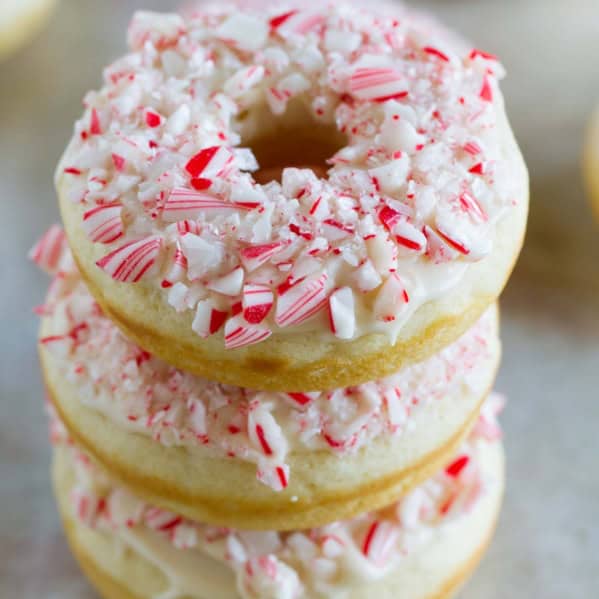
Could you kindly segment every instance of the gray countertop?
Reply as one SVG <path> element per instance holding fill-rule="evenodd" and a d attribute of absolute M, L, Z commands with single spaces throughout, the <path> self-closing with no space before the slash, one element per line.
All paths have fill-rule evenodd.
<path fill-rule="evenodd" d="M 523 255 L 503 299 L 504 360 L 497 387 L 512 399 L 503 417 L 508 457 L 509 488 L 497 535 L 479 571 L 461 595 L 461 599 L 587 598 L 599 597 L 599 230 L 592 223 L 580 180 L 579 156 L 584 126 L 595 100 L 599 101 L 599 11 L 595 0 L 442 0 L 422 2 L 483 47 L 499 54 L 510 73 L 503 86 L 513 123 L 531 171 L 532 201 L 529 233 Z M 64 0 L 48 28 L 32 45 L 0 66 L 0 202 L 6 218 L 0 245 L 2 339 L 0 349 L 0 598 L 92 599 L 93 595 L 66 548 L 51 495 L 48 471 L 49 453 L 35 343 L 37 322 L 30 308 L 41 301 L 47 281 L 24 257 L 38 234 L 58 217 L 51 180 L 53 169 L 79 112 L 82 93 L 98 83 L 100 68 L 123 50 L 125 26 L 134 7 L 169 8 L 176 2 Z"/>

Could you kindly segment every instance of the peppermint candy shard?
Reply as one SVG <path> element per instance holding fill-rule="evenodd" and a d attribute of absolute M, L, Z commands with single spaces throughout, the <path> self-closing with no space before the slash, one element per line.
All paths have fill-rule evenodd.
<path fill-rule="evenodd" d="M 314 315 L 326 305 L 327 297 L 325 286 L 328 277 L 326 273 L 322 273 L 318 278 L 305 279 L 297 283 L 290 286 L 284 286 L 278 290 L 275 320 L 276 324 L 282 327 L 299 324 L 303 322 Z"/>
<path fill-rule="evenodd" d="M 344 287 L 334 291 L 330 296 L 328 308 L 329 314 L 329 321 L 331 330 L 335 336 L 341 339 L 351 339 L 354 335 L 356 322 L 353 291 L 348 287 Z"/>
<path fill-rule="evenodd" d="M 196 307 L 196 313 L 192 325 L 192 330 L 198 334 L 201 338 L 206 338 L 216 333 L 222 326 L 225 322 L 229 314 L 225 311 L 218 309 L 214 303 L 209 299 L 199 301 Z"/>
<path fill-rule="evenodd" d="M 272 333 L 268 328 L 250 324 L 245 319 L 242 314 L 237 314 L 226 321 L 225 328 L 225 347 L 228 349 L 234 349 L 258 343 L 270 337 Z"/>
<path fill-rule="evenodd" d="M 131 241 L 111 252 L 96 262 L 96 265 L 118 282 L 135 283 L 142 279 L 156 262 L 163 246 L 163 239 L 159 236 L 152 236 L 137 240 Z"/>
<path fill-rule="evenodd" d="M 222 146 L 211 146 L 201 150 L 190 159 L 185 166 L 185 169 L 192 178 L 200 178 L 209 179 L 215 177 L 221 177 L 225 176 L 233 163 L 234 155 L 229 148 Z"/>
<path fill-rule="evenodd" d="M 290 398 L 292 402 L 302 407 L 307 405 L 320 396 L 320 392 L 289 392 L 285 394 Z"/>
<path fill-rule="evenodd" d="M 457 478 L 463 470 L 468 464 L 470 460 L 469 456 L 463 455 L 455 459 L 451 464 L 447 466 L 445 470 L 446 474 L 452 478 Z"/>
<path fill-rule="evenodd" d="M 458 252 L 444 240 L 444 238 L 434 229 L 428 225 L 423 226 L 423 233 L 427 239 L 427 249 L 425 255 L 436 264 L 444 263 L 453 260 L 458 256 Z"/>
<path fill-rule="evenodd" d="M 178 244 L 172 257 L 171 266 L 161 283 L 161 288 L 167 288 L 171 287 L 176 283 L 182 280 L 187 270 L 187 260 Z"/>
<path fill-rule="evenodd" d="M 34 263 L 45 271 L 51 274 L 55 273 L 59 268 L 63 253 L 67 246 L 66 237 L 62 227 L 54 223 L 30 250 L 28 256 Z"/>
<path fill-rule="evenodd" d="M 173 189 L 164 205 L 162 212 L 162 218 L 167 222 L 174 222 L 190 220 L 192 221 L 206 211 L 214 212 L 236 210 L 237 206 L 234 204 L 216 197 L 205 192 L 192 190 L 185 188 L 178 187 Z"/>
<path fill-rule="evenodd" d="M 267 285 L 261 284 L 250 284 L 244 285 L 242 298 L 243 316 L 249 324 L 259 324 L 264 320 L 272 308 L 274 301 L 273 292 Z"/>
<path fill-rule="evenodd" d="M 392 273 L 382 286 L 374 302 L 374 312 L 377 319 L 386 322 L 391 322 L 395 320 L 398 314 L 400 314 L 409 302 L 409 296 L 400 278 L 396 273 Z"/>
<path fill-rule="evenodd" d="M 356 69 L 349 78 L 349 90 L 352 95 L 360 100 L 382 102 L 392 99 L 396 99 L 404 97 L 408 94 L 406 83 L 400 73 L 391 68 L 368 68 L 362 67 Z"/>
<path fill-rule="evenodd" d="M 390 521 L 374 521 L 367 530 L 362 547 L 362 553 L 371 561 L 376 565 L 380 567 L 384 566 L 392 551 L 398 538 L 398 530 Z"/>
<path fill-rule="evenodd" d="M 124 233 L 123 225 L 121 215 L 122 207 L 119 201 L 107 204 L 99 205 L 89 210 L 84 213 L 82 226 L 88 237 L 93 242 L 107 244 L 115 241 L 121 237 Z"/>
<path fill-rule="evenodd" d="M 251 246 L 245 248 L 241 250 L 240 255 L 241 261 L 245 269 L 250 273 L 268 261 L 274 256 L 285 248 L 289 244 L 286 242 L 280 241 L 271 243 Z"/>

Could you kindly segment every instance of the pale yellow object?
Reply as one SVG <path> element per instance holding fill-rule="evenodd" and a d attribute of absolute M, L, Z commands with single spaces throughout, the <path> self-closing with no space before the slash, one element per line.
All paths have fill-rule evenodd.
<path fill-rule="evenodd" d="M 448 599 L 453 596 L 477 565 L 493 533 L 503 493 L 504 479 L 504 459 L 501 443 L 494 443 L 481 448 L 481 466 L 493 482 L 472 511 L 433 536 L 430 541 L 406 556 L 382 578 L 369 582 L 355 581 L 339 590 L 348 591 L 342 597 L 349 599 Z M 127 543 L 127 536 L 121 538 L 116 534 L 90 529 L 75 519 L 68 497 L 73 484 L 73 477 L 65 449 L 59 448 L 55 453 L 53 472 L 55 490 L 69 543 L 83 570 L 105 599 L 153 599 L 176 589 L 176 571 L 164 561 L 168 554 L 168 564 L 177 564 L 176 549 L 171 546 L 163 547 L 164 555 L 143 555 Z M 197 581 L 193 594 L 176 595 L 184 599 L 239 599 L 235 586 L 233 573 L 216 561 L 198 556 L 198 565 L 193 577 Z M 312 595 L 303 595 L 304 599 L 313 599 Z"/>
<path fill-rule="evenodd" d="M 528 207 L 528 178 L 526 168 L 502 107 L 498 105 L 501 151 L 513 179 L 517 203 L 497 225 L 492 253 L 481 261 L 470 265 L 457 287 L 441 298 L 421 305 L 403 327 L 394 346 L 383 334 L 371 334 L 349 341 L 342 341 L 320 331 L 277 332 L 261 343 L 236 349 L 225 349 L 222 331 L 206 339 L 200 337 L 192 329 L 193 312 L 177 313 L 167 302 L 164 290 L 142 283 L 117 283 L 94 263 L 106 253 L 106 247 L 90 242 L 82 228 L 82 207 L 67 199 L 68 179 L 59 172 L 57 181 L 61 212 L 69 244 L 82 276 L 105 313 L 135 343 L 170 364 L 199 376 L 225 383 L 257 389 L 284 391 L 304 391 L 329 389 L 354 385 L 391 375 L 407 365 L 426 359 L 461 336 L 497 298 L 509 277 L 523 243 Z"/>
<path fill-rule="evenodd" d="M 38 32 L 47 20 L 56 4 L 56 0 L 0 0 L 0 60 L 22 46 Z"/>
<path fill-rule="evenodd" d="M 433 474 L 449 461 L 476 420 L 481 404 L 492 387 L 500 357 L 499 343 L 495 331 L 489 346 L 489 358 L 479 366 L 476 393 L 464 384 L 443 398 L 424 405 L 412 413 L 410 424 L 399 436 L 376 438 L 356 452 L 339 456 L 328 450 L 295 449 L 285 458 L 290 467 L 290 484 L 284 491 L 276 492 L 256 480 L 256 465 L 245 461 L 216 456 L 204 447 L 167 447 L 143 434 L 126 430 L 102 414 L 83 404 L 76 387 L 64 377 L 55 357 L 44 348 L 40 349 L 42 367 L 49 396 L 72 438 L 100 463 L 113 477 L 149 502 L 202 522 L 239 528 L 288 530 L 315 527 L 387 505 Z M 51 334 L 49 321 L 45 321 L 41 335 Z"/>
<path fill-rule="evenodd" d="M 590 200 L 597 219 L 599 219 L 599 108 L 595 110 L 591 120 L 589 126 L 585 144 L 583 159 L 584 172 L 589 194 Z"/>

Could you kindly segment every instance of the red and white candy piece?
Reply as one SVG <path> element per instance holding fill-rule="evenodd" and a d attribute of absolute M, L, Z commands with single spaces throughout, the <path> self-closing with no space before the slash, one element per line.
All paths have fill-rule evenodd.
<path fill-rule="evenodd" d="M 226 201 L 204 192 L 192 190 L 184 188 L 174 188 L 171 192 L 163 207 L 162 218 L 168 222 L 175 222 L 187 219 L 195 219 L 205 211 L 209 211 L 212 213 L 235 210 L 237 206 L 230 202 Z"/>
<path fill-rule="evenodd" d="M 402 312 L 409 303 L 409 296 L 400 278 L 396 273 L 392 273 L 387 279 L 381 288 L 374 303 L 374 311 L 376 319 L 386 322 L 391 322 L 395 320 L 398 314 Z"/>
<path fill-rule="evenodd" d="M 234 154 L 227 146 L 211 146 L 201 150 L 189 160 L 185 166 L 185 170 L 194 178 L 211 179 L 217 177 L 224 177 L 231 169 L 234 159 Z"/>
<path fill-rule="evenodd" d="M 480 222 L 484 222 L 488 221 L 488 215 L 478 200 L 471 194 L 467 192 L 464 192 L 460 195 L 459 199 L 461 207 L 468 213 L 469 213 L 474 220 Z"/>
<path fill-rule="evenodd" d="M 416 228 L 409 220 L 407 216 L 385 204 L 379 211 L 378 214 L 379 219 L 383 225 L 394 237 L 398 244 L 410 250 L 420 252 L 424 251 L 426 244 L 426 238 L 423 233 Z"/>
<path fill-rule="evenodd" d="M 362 546 L 362 552 L 371 562 L 380 567 L 384 566 L 394 549 L 398 538 L 398 528 L 388 521 L 380 521 L 376 520 L 371 524 L 366 533 Z"/>
<path fill-rule="evenodd" d="M 325 306 L 327 301 L 327 295 L 325 287 L 328 276 L 323 272 L 318 278 L 313 278 L 305 279 L 289 287 L 285 286 L 279 289 L 277 296 L 277 302 L 275 320 L 278 325 L 282 327 L 300 324 L 315 314 Z"/>
<path fill-rule="evenodd" d="M 184 219 L 186 220 L 178 221 L 175 226 L 177 233 L 180 235 L 184 235 L 187 233 L 191 233 L 195 235 L 201 235 L 201 228 L 200 224 L 196 221 L 188 219 Z"/>
<path fill-rule="evenodd" d="M 71 491 L 71 500 L 77 516 L 80 521 L 90 527 L 94 527 L 96 523 L 96 520 L 104 505 L 104 501 L 81 489 L 76 487 Z"/>
<path fill-rule="evenodd" d="M 389 425 L 394 432 L 400 429 L 406 422 L 409 415 L 408 408 L 405 402 L 402 402 L 399 393 L 397 389 L 389 389 L 384 394 L 384 402 L 387 409 L 387 414 Z"/>
<path fill-rule="evenodd" d="M 84 213 L 82 226 L 88 237 L 93 242 L 102 243 L 106 244 L 114 242 L 122 236 L 124 232 L 121 216 L 122 207 L 119 201 L 97 206 L 89 210 Z"/>
<path fill-rule="evenodd" d="M 183 518 L 180 516 L 157 507 L 149 507 L 144 514 L 144 521 L 150 528 L 157 531 L 166 532 L 172 531 L 176 527 L 183 522 Z"/>
<path fill-rule="evenodd" d="M 325 18 L 322 12 L 318 11 L 308 11 L 295 9 L 273 17 L 269 22 L 271 31 L 275 32 L 283 37 L 287 37 L 294 34 L 304 35 L 316 28 L 323 23 Z"/>
<path fill-rule="evenodd" d="M 31 260 L 41 268 L 49 273 L 54 273 L 59 267 L 63 252 L 66 247 L 66 238 L 63 229 L 58 225 L 52 225 L 31 249 L 28 255 Z"/>
<path fill-rule="evenodd" d="M 457 458 L 450 464 L 446 467 L 445 472 L 449 477 L 454 478 L 458 478 L 463 470 L 465 469 L 468 464 L 470 460 L 469 455 L 462 455 Z"/>
<path fill-rule="evenodd" d="M 425 250 L 427 241 L 425 235 L 418 229 L 407 219 L 400 219 L 393 228 L 393 235 L 398 244 L 404 248 L 416 252 L 424 252 Z"/>
<path fill-rule="evenodd" d="M 437 232 L 446 243 L 462 255 L 466 255 L 470 254 L 471 250 L 466 240 L 460 238 L 458 231 L 453 231 L 441 224 L 437 224 Z"/>
<path fill-rule="evenodd" d="M 400 98 L 407 96 L 407 83 L 399 72 L 392 68 L 377 67 L 373 68 L 361 67 L 355 70 L 350 77 L 349 82 L 349 90 L 352 95 L 358 99 L 368 101 L 383 102 L 387 100 Z"/>
<path fill-rule="evenodd" d="M 260 266 L 265 263 L 278 253 L 282 251 L 288 244 L 287 242 L 280 241 L 271 243 L 247 247 L 241 250 L 240 255 L 241 261 L 243 265 L 248 272 L 252 272 Z"/>
<path fill-rule="evenodd" d="M 145 121 L 147 126 L 151 128 L 155 128 L 161 125 L 163 119 L 161 115 L 151 109 L 147 109 L 145 113 Z"/>
<path fill-rule="evenodd" d="M 259 401 L 252 403 L 248 416 L 248 436 L 254 447 L 260 451 L 264 456 L 271 457 L 282 458 L 287 450 L 287 444 L 281 428 L 272 415 Z"/>
<path fill-rule="evenodd" d="M 330 218 L 324 220 L 322 223 L 324 235 L 328 241 L 335 241 L 343 239 L 354 234 L 354 229 L 351 225 L 345 224 L 335 219 Z"/>
<path fill-rule="evenodd" d="M 40 344 L 58 358 L 67 358 L 72 352 L 75 345 L 75 341 L 74 337 L 68 334 L 62 335 L 52 335 L 40 338 Z"/>
<path fill-rule="evenodd" d="M 226 81 L 224 85 L 224 91 L 232 97 L 237 98 L 243 95 L 249 91 L 263 79 L 265 71 L 264 67 L 261 65 L 251 65 L 251 66 L 241 69 Z"/>
<path fill-rule="evenodd" d="M 451 261 L 457 257 L 458 253 L 436 230 L 426 224 L 423 229 L 423 232 L 427 239 L 427 245 L 426 256 L 430 258 L 435 264 L 439 264 Z"/>
<path fill-rule="evenodd" d="M 130 528 L 140 523 L 143 520 L 144 506 L 140 501 L 123 489 L 119 488 L 113 490 L 107 498 L 107 516 L 111 524 L 118 526 L 124 526 Z"/>
<path fill-rule="evenodd" d="M 329 297 L 329 306 L 328 304 L 330 326 L 331 330 L 335 336 L 341 339 L 351 339 L 354 335 L 356 322 L 353 291 L 350 287 L 344 287 L 334 291 Z"/>
<path fill-rule="evenodd" d="M 238 314 L 228 319 L 225 325 L 225 346 L 228 350 L 258 343 L 266 339 L 271 336 L 272 332 L 267 328 L 247 323 L 242 314 Z"/>
<path fill-rule="evenodd" d="M 285 394 L 294 404 L 303 407 L 307 405 L 316 399 L 320 396 L 320 392 L 289 392 Z"/>
<path fill-rule="evenodd" d="M 221 328 L 228 316 L 228 312 L 219 309 L 210 299 L 199 301 L 196 307 L 196 313 L 192 325 L 192 330 L 202 337 L 206 338 L 215 333 Z"/>
<path fill-rule="evenodd" d="M 270 311 L 274 302 L 274 298 L 272 290 L 267 285 L 261 284 L 255 284 L 249 283 L 243 286 L 242 300 L 243 314 L 246 321 L 251 324 L 259 324 L 264 320 Z"/>
<path fill-rule="evenodd" d="M 492 84 L 490 79 L 488 75 L 485 75 L 481 89 L 479 95 L 481 99 L 487 102 L 493 102 L 494 97 Z"/>
<path fill-rule="evenodd" d="M 279 465 L 271 465 L 270 463 L 266 463 L 257 470 L 257 477 L 259 481 L 268 486 L 273 490 L 278 492 L 283 490 L 289 485 L 289 466 L 285 464 Z"/>
<path fill-rule="evenodd" d="M 170 268 L 161 283 L 162 288 L 168 288 L 172 286 L 183 279 L 187 270 L 187 260 L 178 244 L 172 258 L 172 263 Z"/>
<path fill-rule="evenodd" d="M 163 239 L 159 236 L 151 236 L 146 238 L 129 242 L 111 252 L 96 262 L 96 265 L 102 269 L 115 280 L 121 282 L 135 283 L 142 279 L 156 262 L 163 246 Z"/>

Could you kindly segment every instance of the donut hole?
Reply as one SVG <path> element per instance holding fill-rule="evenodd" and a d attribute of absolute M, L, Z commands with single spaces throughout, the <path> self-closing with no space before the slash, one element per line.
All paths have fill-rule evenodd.
<path fill-rule="evenodd" d="M 303 104 L 298 103 L 289 106 L 286 112 L 280 116 L 274 116 L 267 107 L 254 113 L 244 113 L 242 123 L 242 147 L 250 147 L 258 162 L 260 169 L 253 174 L 256 181 L 263 184 L 273 181 L 280 181 L 283 169 L 288 167 L 311 168 L 318 177 L 325 178 L 330 167 L 327 161 L 348 143 L 347 137 L 339 131 L 333 122 L 317 121 Z"/>

